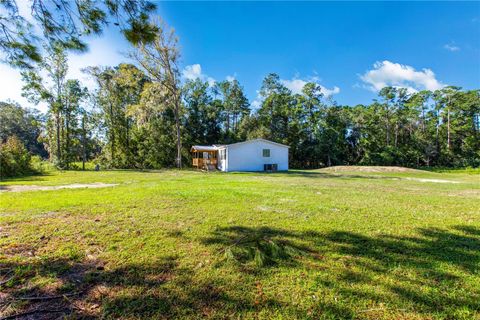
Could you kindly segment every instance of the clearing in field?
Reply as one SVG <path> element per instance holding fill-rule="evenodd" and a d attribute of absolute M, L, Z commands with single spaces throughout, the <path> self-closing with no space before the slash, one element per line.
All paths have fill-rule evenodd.
<path fill-rule="evenodd" d="M 434 173 L 426 171 L 338 168 L 334 169 L 269 174 L 247 173 L 227 174 L 184 171 L 135 172 L 131 171 L 81 172 L 54 172 L 49 175 L 29 177 L 0 182 L 3 190 L 24 189 L 20 192 L 3 191 L 0 195 L 0 315 L 5 317 L 24 313 L 33 318 L 82 317 L 101 317 L 109 319 L 189 318 L 324 319 L 352 318 L 361 319 L 472 319 L 480 317 L 480 185 L 478 173 Z M 89 188 L 95 182 L 109 187 Z M 42 190 L 29 190 L 27 186 L 35 186 Z M 63 188 L 73 184 L 84 187 Z"/>

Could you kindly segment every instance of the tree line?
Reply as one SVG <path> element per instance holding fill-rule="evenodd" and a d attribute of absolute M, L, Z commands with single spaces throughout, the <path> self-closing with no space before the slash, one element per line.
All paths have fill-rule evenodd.
<path fill-rule="evenodd" d="M 34 65 L 21 69 L 24 82 L 23 95 L 35 104 L 43 103 L 49 107 L 45 116 L 22 108 L 14 103 L 0 103 L 1 121 L 13 124 L 2 129 L 2 158 L 5 153 L 8 138 L 15 136 L 31 154 L 45 156 L 58 167 L 68 169 L 92 160 L 111 168 L 138 168 L 142 169 L 190 166 L 189 148 L 193 144 L 225 144 L 256 138 L 263 138 L 290 145 L 290 163 L 292 168 L 315 168 L 340 164 L 422 166 L 478 166 L 480 162 L 480 90 L 465 90 L 452 86 L 435 91 L 409 92 L 406 88 L 385 87 L 370 104 L 353 106 L 339 105 L 324 94 L 317 83 L 306 83 L 301 93 L 294 93 L 282 84 L 278 75 L 273 73 L 266 76 L 259 91 L 261 104 L 253 109 L 238 80 L 223 81 L 212 84 L 200 79 L 183 81 L 180 74 L 178 40 L 173 31 L 160 20 L 150 20 L 148 30 L 155 30 L 148 40 L 133 41 L 129 57 L 135 63 L 123 63 L 115 67 L 92 66 L 83 70 L 97 83 L 96 90 L 87 90 L 78 79 L 68 79 L 67 46 L 61 41 L 47 41 L 44 45 L 44 57 Z M 19 145 L 10 141 L 9 146 Z"/>
<path fill-rule="evenodd" d="M 25 89 L 32 99 L 45 99 L 51 105 L 45 117 L 25 111 L 17 105 L 1 103 L 2 123 L 9 124 L 2 133 L 2 140 L 7 141 L 7 130 L 21 139 L 32 153 L 45 155 L 60 167 L 69 168 L 74 161 L 93 160 L 112 168 L 161 168 L 178 166 L 177 147 L 180 136 L 180 157 L 184 167 L 190 165 L 189 147 L 194 144 L 226 144 L 256 138 L 263 138 L 289 145 L 291 166 L 295 168 L 314 168 L 343 164 L 420 166 L 478 166 L 480 162 L 480 91 L 448 87 L 433 92 L 425 91 L 410 93 L 404 88 L 385 87 L 371 104 L 351 106 L 339 105 L 324 96 L 320 86 L 315 83 L 306 83 L 301 94 L 294 94 L 282 84 L 277 74 L 270 74 L 264 79 L 260 92 L 262 101 L 258 109 L 252 109 L 241 85 L 237 80 L 220 82 L 213 85 L 199 79 L 186 82 L 178 86 L 179 106 L 162 86 L 133 64 L 121 64 L 117 67 L 89 68 L 88 72 L 97 80 L 98 88 L 89 93 L 76 81 L 55 78 L 62 72 L 55 71 L 50 74 L 56 85 L 49 89 L 33 81 Z M 7 120 L 9 115 L 19 120 Z"/>

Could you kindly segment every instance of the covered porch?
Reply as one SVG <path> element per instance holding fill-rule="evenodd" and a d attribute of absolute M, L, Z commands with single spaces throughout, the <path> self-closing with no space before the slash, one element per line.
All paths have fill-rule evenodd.
<path fill-rule="evenodd" d="M 210 170 L 211 169 L 216 169 L 218 162 L 217 158 L 217 154 L 218 148 L 214 146 L 207 146 L 195 145 L 191 147 L 192 159 L 192 165 L 197 168 Z"/>

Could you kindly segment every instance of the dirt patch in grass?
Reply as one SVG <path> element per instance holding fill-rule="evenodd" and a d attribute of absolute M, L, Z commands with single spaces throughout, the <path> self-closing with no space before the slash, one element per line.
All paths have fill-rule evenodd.
<path fill-rule="evenodd" d="M 393 166 L 335 166 L 333 167 L 324 168 L 318 171 L 329 173 L 355 172 L 376 173 L 421 173 L 425 171 L 420 170 L 407 168 L 403 167 Z M 461 182 L 457 181 L 441 179 L 417 178 L 405 177 L 407 178 L 393 178 L 399 180 L 406 180 L 422 182 L 441 183 L 448 183 L 457 184 Z"/>
<path fill-rule="evenodd" d="M 480 198 L 480 190 L 461 190 L 463 191 L 452 192 L 448 194 L 449 196 L 456 197 L 472 197 L 476 198 L 476 197 Z"/>
<path fill-rule="evenodd" d="M 350 172 L 354 171 L 356 172 L 379 173 L 419 173 L 425 171 L 420 170 L 402 167 L 394 166 L 334 166 L 330 167 L 319 170 L 325 172 Z"/>
<path fill-rule="evenodd" d="M 402 179 L 409 180 L 423 182 L 441 183 L 450 183 L 457 184 L 461 182 L 457 181 L 448 180 L 438 179 L 434 179 L 416 178 L 404 178 Z"/>
<path fill-rule="evenodd" d="M 117 186 L 118 184 L 94 183 L 89 184 L 71 184 L 67 185 L 49 186 L 27 185 L 12 185 L 0 186 L 0 192 L 15 192 L 36 191 L 44 191 L 64 189 L 90 188 L 101 188 Z"/>

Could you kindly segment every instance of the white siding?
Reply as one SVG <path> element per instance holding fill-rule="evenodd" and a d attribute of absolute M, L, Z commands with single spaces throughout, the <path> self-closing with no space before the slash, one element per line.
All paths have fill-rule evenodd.
<path fill-rule="evenodd" d="M 227 146 L 227 165 L 222 167 L 221 171 L 264 171 L 264 164 L 277 164 L 279 172 L 288 170 L 288 147 L 262 140 L 254 140 L 243 143 L 235 144 Z M 270 157 L 263 157 L 263 149 L 270 149 Z"/>
<path fill-rule="evenodd" d="M 217 168 L 221 171 L 227 171 L 227 156 L 225 156 L 225 159 L 223 159 L 222 154 L 224 151 L 226 154 L 227 150 L 226 148 L 222 148 L 224 149 L 219 149 L 217 156 L 218 161 Z"/>

